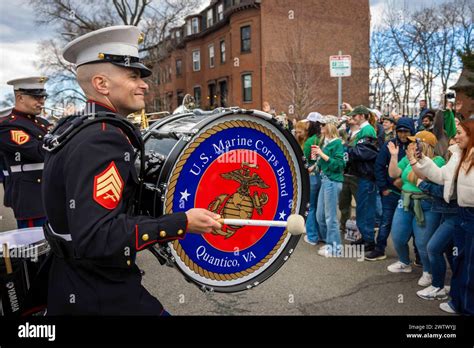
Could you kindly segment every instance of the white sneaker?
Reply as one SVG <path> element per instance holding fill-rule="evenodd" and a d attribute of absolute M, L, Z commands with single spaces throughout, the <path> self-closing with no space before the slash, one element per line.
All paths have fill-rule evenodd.
<path fill-rule="evenodd" d="M 315 245 L 318 243 L 312 242 L 308 239 L 307 235 L 304 236 L 304 241 L 309 244 L 314 246 Z"/>
<path fill-rule="evenodd" d="M 332 257 L 332 253 L 329 250 L 329 248 L 326 248 L 325 246 L 321 248 L 318 251 L 318 255 L 325 257 Z"/>
<path fill-rule="evenodd" d="M 319 250 L 326 249 L 326 244 L 325 244 L 321 246 L 320 245 Z"/>
<path fill-rule="evenodd" d="M 399 261 L 396 262 L 388 266 L 387 269 L 389 272 L 396 273 L 408 273 L 412 272 L 412 267 L 409 265 L 407 265 Z"/>
<path fill-rule="evenodd" d="M 439 308 L 445 312 L 452 314 L 458 314 L 449 304 L 449 302 L 442 302 L 444 303 L 440 303 Z"/>
<path fill-rule="evenodd" d="M 421 277 L 418 282 L 419 287 L 420 286 L 427 287 L 431 285 L 432 283 L 432 276 L 431 274 L 427 272 L 423 272 L 422 276 Z"/>
<path fill-rule="evenodd" d="M 417 295 L 421 298 L 427 300 L 435 300 L 433 299 L 440 300 L 444 300 L 448 298 L 448 296 L 447 292 L 445 288 L 439 288 L 431 285 L 426 288 L 417 292 Z"/>

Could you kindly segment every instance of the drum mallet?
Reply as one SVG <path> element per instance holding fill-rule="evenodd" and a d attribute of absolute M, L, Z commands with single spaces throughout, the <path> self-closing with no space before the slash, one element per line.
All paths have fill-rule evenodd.
<path fill-rule="evenodd" d="M 234 219 L 218 219 L 217 221 L 222 224 L 228 225 L 243 226 L 258 226 L 281 227 L 286 227 L 289 233 L 293 235 L 300 235 L 305 233 L 305 220 L 301 215 L 293 214 L 289 216 L 287 221 L 261 220 Z"/>
<path fill-rule="evenodd" d="M 12 274 L 13 272 L 11 260 L 9 255 L 9 251 L 8 244 L 4 243 L 2 246 L 3 250 L 3 257 L 5 261 L 6 270 L 7 274 Z"/>

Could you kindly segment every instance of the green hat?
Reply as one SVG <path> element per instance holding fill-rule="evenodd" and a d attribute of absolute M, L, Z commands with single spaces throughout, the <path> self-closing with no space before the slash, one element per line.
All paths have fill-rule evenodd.
<path fill-rule="evenodd" d="M 369 115 L 371 111 L 366 107 L 362 105 L 358 105 L 360 106 L 355 107 L 351 112 L 347 114 L 347 116 L 364 115 Z"/>

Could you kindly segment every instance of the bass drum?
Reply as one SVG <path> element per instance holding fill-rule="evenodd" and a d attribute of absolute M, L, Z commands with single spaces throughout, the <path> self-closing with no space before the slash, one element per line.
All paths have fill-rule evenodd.
<path fill-rule="evenodd" d="M 140 207 L 142 212 L 157 217 L 161 215 L 197 208 L 206 208 L 227 218 L 270 220 L 286 220 L 290 214 L 306 215 L 309 198 L 309 180 L 301 149 L 292 135 L 268 114 L 255 110 L 229 109 L 205 113 L 199 110 L 183 114 L 170 116 L 157 122 L 144 134 L 145 150 L 148 159 L 154 159 L 155 170 L 148 169 Z M 155 245 L 150 249 L 161 262 L 177 267 L 188 281 L 195 283 L 204 291 L 235 292 L 249 289 L 261 283 L 277 271 L 290 256 L 299 240 L 299 236 L 291 236 L 284 227 L 223 226 L 222 230 L 200 235 L 188 233 L 185 238 L 163 245 Z"/>

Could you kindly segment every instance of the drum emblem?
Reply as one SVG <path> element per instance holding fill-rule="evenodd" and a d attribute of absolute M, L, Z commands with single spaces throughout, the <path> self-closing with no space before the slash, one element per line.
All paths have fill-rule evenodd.
<path fill-rule="evenodd" d="M 209 210 L 219 214 L 224 218 L 250 219 L 255 209 L 259 215 L 262 215 L 264 205 L 268 203 L 269 197 L 264 191 L 259 196 L 259 192 L 255 192 L 252 198 L 249 188 L 253 185 L 263 189 L 270 188 L 257 173 L 251 174 L 250 168 L 258 169 L 258 165 L 243 162 L 240 169 L 221 174 L 224 179 L 237 181 L 240 185 L 235 193 L 231 194 L 222 194 L 215 198 L 209 205 Z M 233 236 L 241 226 L 236 226 L 228 225 L 219 230 L 211 232 L 216 235 L 223 235 L 226 239 Z"/>

